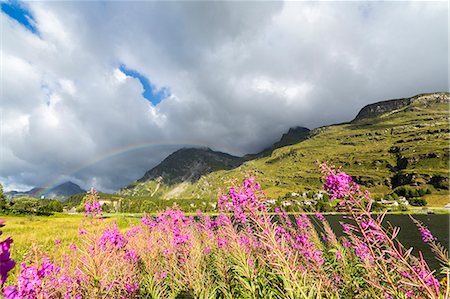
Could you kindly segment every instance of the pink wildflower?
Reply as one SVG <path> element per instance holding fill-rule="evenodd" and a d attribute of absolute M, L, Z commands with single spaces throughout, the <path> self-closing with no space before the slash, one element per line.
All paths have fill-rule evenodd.
<path fill-rule="evenodd" d="M 72 242 L 71 244 L 70 242 L 69 249 L 70 249 L 75 251 L 79 249 L 78 248 L 76 244 Z"/>
<path fill-rule="evenodd" d="M 322 215 L 324 214 L 318 213 L 316 213 L 315 216 L 319 221 L 326 221 L 326 218 Z"/>
<path fill-rule="evenodd" d="M 220 238 L 217 241 L 218 247 L 221 248 L 226 247 L 228 243 L 226 239 Z"/>
<path fill-rule="evenodd" d="M 434 240 L 435 240 L 435 238 L 432 234 L 428 228 L 424 227 L 420 227 L 418 228 L 422 239 L 425 243 L 428 243 Z"/>
<path fill-rule="evenodd" d="M 104 230 L 103 233 L 98 242 L 101 248 L 106 249 L 107 247 L 111 247 L 119 249 L 119 248 L 123 248 L 127 243 L 127 241 L 121 233 L 117 225 L 114 226 L 114 227 Z"/>

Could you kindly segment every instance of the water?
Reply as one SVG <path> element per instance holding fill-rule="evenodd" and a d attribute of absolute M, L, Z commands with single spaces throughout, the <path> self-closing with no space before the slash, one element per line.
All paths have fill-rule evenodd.
<path fill-rule="evenodd" d="M 385 224 L 399 227 L 400 231 L 398 237 L 399 241 L 407 248 L 413 247 L 413 255 L 418 256 L 418 251 L 421 251 L 425 259 L 432 270 L 439 270 L 440 266 L 427 244 L 422 241 L 420 234 L 416 226 L 408 215 L 386 215 L 383 224 Z M 413 217 L 423 223 L 446 249 L 449 250 L 449 223 L 450 215 L 427 214 L 425 215 L 414 215 Z M 349 222 L 349 219 L 344 219 L 342 215 L 325 215 L 337 237 L 344 235 L 339 221 Z"/>

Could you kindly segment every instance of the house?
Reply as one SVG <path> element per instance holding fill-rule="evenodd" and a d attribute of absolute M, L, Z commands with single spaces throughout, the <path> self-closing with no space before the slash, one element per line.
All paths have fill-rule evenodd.
<path fill-rule="evenodd" d="M 69 214 L 77 214 L 76 207 L 73 207 L 69 209 L 64 209 L 63 212 L 65 212 Z"/>
<path fill-rule="evenodd" d="M 115 212 L 119 211 L 121 202 L 121 200 L 116 198 L 113 198 L 109 199 L 101 199 L 98 201 L 103 208 L 104 203 L 110 206 L 112 211 L 116 211 Z"/>
<path fill-rule="evenodd" d="M 398 202 L 394 200 L 387 200 L 383 199 L 379 201 L 381 202 L 380 203 L 387 206 L 399 206 L 399 202 Z"/>
<path fill-rule="evenodd" d="M 409 205 L 409 203 L 407 199 L 405 197 L 401 196 L 400 195 L 399 200 L 400 204 L 405 205 Z"/>

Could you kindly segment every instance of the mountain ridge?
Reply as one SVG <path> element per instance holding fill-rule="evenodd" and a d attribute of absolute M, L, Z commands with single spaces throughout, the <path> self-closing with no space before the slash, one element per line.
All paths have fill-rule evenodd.
<path fill-rule="evenodd" d="M 83 193 L 87 192 L 78 185 L 70 181 L 66 181 L 54 187 L 53 187 L 46 191 L 45 192 L 46 188 L 42 187 L 35 187 L 27 191 L 22 192 L 13 190 L 5 193 L 6 196 L 10 198 L 23 197 L 28 197 L 41 198 L 41 197 L 53 199 L 63 200 L 75 194 Z"/>
<path fill-rule="evenodd" d="M 298 142 L 271 150 L 269 154 L 262 154 L 249 160 L 249 155 L 244 156 L 245 161 L 234 169 L 218 170 L 200 176 L 197 181 L 183 181 L 170 187 L 159 184 L 159 193 L 155 193 L 155 182 L 142 180 L 122 194 L 147 196 L 153 194 L 154 199 L 163 198 L 174 189 L 178 188 L 174 198 L 204 197 L 208 198 L 216 196 L 217 192 L 225 187 L 224 183 L 232 178 L 241 179 L 244 173 L 251 171 L 258 176 L 270 196 L 280 196 L 287 192 L 301 189 L 308 190 L 320 187 L 320 176 L 315 164 L 316 160 L 323 161 L 330 160 L 344 167 L 359 183 L 377 193 L 384 193 L 400 185 L 427 185 L 444 187 L 448 181 L 448 141 L 448 115 L 449 93 L 437 93 L 420 94 L 410 98 L 381 101 L 363 107 L 352 121 L 313 129 L 302 136 Z M 151 194 L 145 191 L 146 187 L 153 190 Z M 395 147 L 400 147 L 396 152 Z"/>
<path fill-rule="evenodd" d="M 158 179 L 165 183 L 170 184 L 179 183 L 183 181 L 192 181 L 196 180 L 201 176 L 215 170 L 228 169 L 239 166 L 242 162 L 242 158 L 234 156 L 205 147 L 200 147 L 196 148 L 182 148 L 174 152 L 168 156 L 160 163 L 145 173 L 143 177 L 137 180 L 141 182 L 153 179 Z"/>

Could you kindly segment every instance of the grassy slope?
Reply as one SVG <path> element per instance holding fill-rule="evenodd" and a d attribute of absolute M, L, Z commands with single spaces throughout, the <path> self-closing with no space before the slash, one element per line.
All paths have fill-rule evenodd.
<path fill-rule="evenodd" d="M 246 174 L 256 175 L 269 197 L 278 197 L 288 192 L 320 189 L 321 185 L 317 161 L 333 161 L 336 165 L 343 166 L 345 171 L 354 176 L 373 193 L 384 194 L 390 192 L 392 178 L 396 173 L 407 174 L 414 174 L 419 185 L 434 190 L 433 195 L 429 196 L 430 205 L 441 206 L 448 202 L 448 191 L 437 191 L 431 186 L 425 184 L 431 176 L 442 176 L 448 178 L 448 154 L 449 150 L 448 129 L 448 104 L 436 104 L 426 107 L 419 101 L 408 107 L 372 118 L 364 119 L 355 122 L 324 127 L 314 130 L 314 137 L 294 145 L 277 149 L 270 156 L 246 162 L 238 168 L 227 171 L 218 171 L 202 177 L 199 181 L 193 184 L 184 185 L 182 192 L 177 193 L 176 198 L 216 198 L 218 192 L 228 186 L 233 179 L 241 180 Z M 136 185 L 135 194 L 149 196 L 148 190 L 154 190 L 157 183 L 150 181 Z M 153 198 L 162 198 L 176 186 L 161 186 Z M 401 171 L 392 168 L 398 165 L 399 157 L 408 162 L 402 164 Z M 395 147 L 399 148 L 395 153 Z"/>

